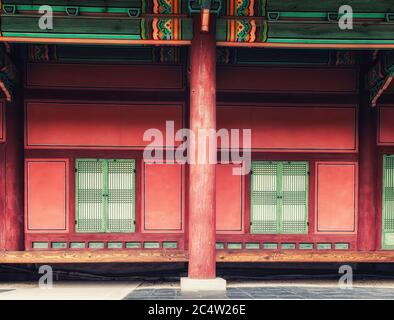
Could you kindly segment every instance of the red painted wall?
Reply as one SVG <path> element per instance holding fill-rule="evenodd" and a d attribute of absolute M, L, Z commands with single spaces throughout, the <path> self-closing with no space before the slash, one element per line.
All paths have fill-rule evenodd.
<path fill-rule="evenodd" d="M 147 163 L 143 162 L 143 179 L 142 184 L 143 188 L 142 199 L 142 211 L 141 218 L 143 226 L 143 232 L 182 232 L 184 227 L 184 168 L 179 164 L 173 163 L 157 164 Z"/>
<path fill-rule="evenodd" d="M 82 149 L 68 150 L 53 149 L 41 150 L 34 149 L 32 150 L 26 150 L 26 158 L 33 161 L 46 162 L 57 161 L 61 162 L 67 160 L 69 164 L 69 168 L 75 168 L 75 159 L 84 158 L 120 158 L 129 158 L 136 159 L 136 203 L 135 207 L 136 217 L 136 233 L 79 233 L 75 231 L 75 187 L 75 170 L 69 170 L 67 171 L 69 190 L 67 200 L 69 211 L 67 220 L 68 224 L 68 228 L 67 232 L 56 230 L 47 230 L 25 233 L 25 244 L 26 250 L 32 250 L 32 242 L 49 242 L 49 246 L 54 242 L 66 242 L 70 248 L 69 244 L 72 242 L 83 242 L 87 246 L 89 242 L 105 242 L 105 250 L 114 250 L 107 248 L 107 242 L 121 242 L 125 249 L 125 242 L 140 242 L 142 246 L 145 241 L 151 241 L 158 242 L 162 247 L 163 241 L 170 241 L 177 242 L 179 250 L 184 248 L 184 236 L 183 232 L 169 232 L 165 230 L 154 232 L 145 232 L 143 229 L 142 211 L 143 189 L 143 169 L 142 152 L 134 150 L 80 150 Z M 159 186 L 163 187 L 161 182 Z M 49 249 L 57 250 L 50 247 Z M 60 182 L 60 179 L 55 180 Z"/>
<path fill-rule="evenodd" d="M 139 90 L 181 90 L 184 86 L 182 66 L 146 65 L 124 65 L 118 64 L 114 65 L 98 64 L 82 64 L 48 63 L 28 63 L 26 69 L 25 86 L 28 88 L 41 88 L 45 89 L 50 88 L 69 89 L 73 88 L 78 89 L 109 90 L 113 89 L 118 90 L 128 90 L 132 89 Z"/>
<path fill-rule="evenodd" d="M 323 68 L 276 67 L 238 66 L 219 66 L 217 73 L 217 87 L 218 91 L 233 91 L 237 92 L 241 91 L 254 92 L 352 92 L 356 92 L 358 80 L 358 71 L 354 68 L 333 68 L 329 67 Z"/>
<path fill-rule="evenodd" d="M 216 230 L 220 233 L 240 233 L 243 231 L 244 211 L 244 192 L 244 176 L 233 175 L 233 168 L 240 167 L 240 165 L 228 164 L 216 164 Z"/>
<path fill-rule="evenodd" d="M 316 169 L 316 232 L 321 233 L 355 233 L 357 224 L 358 200 L 358 167 L 357 163 L 316 162 Z"/>
<path fill-rule="evenodd" d="M 69 196 L 68 167 L 68 159 L 27 159 L 25 162 L 25 232 L 68 232 L 68 202 Z"/>
<path fill-rule="evenodd" d="M 220 105 L 217 112 L 218 129 L 222 128 L 233 129 L 235 128 L 252 130 L 252 149 L 280 151 L 350 152 L 355 152 L 357 149 L 357 113 L 355 107 L 347 106 L 332 107 L 314 106 L 306 107 L 284 106 L 262 106 L 240 105 Z"/>
<path fill-rule="evenodd" d="M 175 131 L 181 128 L 183 108 L 181 104 L 160 104 L 148 103 L 144 104 L 88 103 L 34 102 L 28 102 L 26 106 L 26 117 L 25 144 L 27 148 L 88 148 L 92 147 L 117 149 L 118 148 L 142 148 L 151 142 L 143 141 L 143 137 L 145 130 L 153 128 L 158 129 L 165 134 L 165 121 L 175 121 Z"/>
<path fill-rule="evenodd" d="M 392 106 L 388 107 L 390 106 L 385 107 L 381 106 L 380 108 L 379 106 L 379 112 L 378 139 L 378 144 L 383 145 L 394 145 L 394 107 Z"/>
<path fill-rule="evenodd" d="M 72 169 L 75 159 L 80 157 L 135 158 L 137 163 L 136 186 L 136 234 L 79 234 L 74 231 L 75 181 L 74 172 L 69 172 L 69 196 L 68 232 L 61 233 L 55 230 L 28 233 L 26 243 L 29 250 L 32 241 L 124 241 L 177 240 L 181 249 L 188 231 L 185 222 L 185 204 L 187 200 L 187 186 L 185 170 L 176 165 L 165 164 L 145 166 L 141 158 L 141 150 L 146 144 L 141 137 L 146 128 L 164 129 L 165 120 L 172 119 L 176 122 L 176 130 L 184 125 L 186 117 L 182 103 L 112 102 L 41 101 L 32 100 L 27 102 L 25 135 L 26 155 L 39 161 L 63 160 L 68 160 Z M 249 175 L 243 178 L 230 174 L 232 165 L 217 165 L 216 178 L 217 241 L 233 241 L 323 242 L 348 242 L 354 250 L 356 235 L 350 232 L 350 216 L 356 216 L 357 209 L 350 214 L 350 199 L 342 194 L 332 194 L 335 185 L 329 184 L 318 185 L 315 163 L 327 164 L 320 173 L 331 168 L 330 162 L 355 161 L 357 157 L 358 134 L 357 121 L 357 107 L 352 105 L 277 104 L 231 103 L 219 105 L 217 112 L 218 128 L 252 128 L 253 159 L 258 160 L 309 160 L 311 166 L 309 219 L 311 226 L 307 235 L 249 235 L 250 196 Z M 59 99 L 80 89 L 88 100 L 90 92 L 81 90 L 131 90 L 131 95 L 138 91 L 183 90 L 184 86 L 181 67 L 130 66 L 129 72 L 117 72 L 118 66 L 85 65 L 81 73 L 81 66 L 74 64 L 35 63 L 28 66 L 26 77 L 27 96 L 43 98 L 38 93 Z M 321 69 L 257 67 L 218 67 L 218 90 L 239 92 L 356 93 L 357 73 L 354 69 Z M 344 204 L 335 214 L 342 223 L 333 227 L 341 228 L 346 224 L 345 231 L 324 233 L 320 227 L 317 233 L 317 217 L 330 217 L 330 208 L 320 202 L 333 196 L 339 197 Z M 346 170 L 342 175 L 335 170 L 333 179 L 327 177 L 322 181 L 339 180 L 348 190 L 350 183 L 350 173 Z M 60 170 L 54 170 L 53 185 L 49 184 L 47 193 L 60 189 Z M 47 212 L 59 209 L 63 203 L 58 192 Z M 324 191 L 318 198 L 315 193 L 316 187 Z M 321 227 L 332 227 L 324 218 Z M 37 194 L 34 201 L 44 200 Z M 158 93 L 154 101 L 160 101 L 161 97 Z M 39 218 L 33 218 L 33 222 L 39 222 L 42 228 Z M 128 66 L 119 66 L 123 71 Z M 54 226 L 61 221 L 55 219 Z M 146 77 L 139 76 L 143 72 Z"/>

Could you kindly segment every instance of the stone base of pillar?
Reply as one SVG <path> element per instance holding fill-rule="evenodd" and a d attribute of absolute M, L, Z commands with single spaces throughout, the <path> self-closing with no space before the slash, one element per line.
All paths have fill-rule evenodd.
<path fill-rule="evenodd" d="M 181 279 L 181 292 L 225 292 L 226 290 L 226 280 L 221 278 L 209 279 L 193 279 L 184 277 L 182 278 Z"/>

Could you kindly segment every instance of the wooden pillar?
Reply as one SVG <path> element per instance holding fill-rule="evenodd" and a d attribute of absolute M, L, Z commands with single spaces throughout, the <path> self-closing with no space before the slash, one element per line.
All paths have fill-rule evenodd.
<path fill-rule="evenodd" d="M 5 213 L 5 195 L 6 191 L 5 170 L 5 158 L 6 154 L 5 149 L 5 143 L 1 142 L 0 143 L 0 251 L 5 249 L 5 218 L 6 220 Z M 3 109 L 5 106 L 3 100 L 1 103 L 3 103 Z M 3 121 L 3 126 L 5 126 L 5 121 Z"/>
<path fill-rule="evenodd" d="M 208 156 L 204 158 L 207 163 L 200 163 L 190 164 L 189 173 L 189 279 L 212 279 L 216 277 L 216 250 L 215 245 L 216 241 L 215 196 L 215 164 L 208 163 Z M 200 16 L 194 16 L 194 35 L 191 46 L 190 105 L 190 128 L 196 138 L 200 130 L 208 131 L 216 128 L 216 49 L 215 28 L 211 25 L 208 32 L 201 32 L 201 21 Z M 204 152 L 194 140 L 194 144 L 191 148 L 193 154 Z M 212 151 L 216 153 L 216 149 Z"/>
<path fill-rule="evenodd" d="M 24 231 L 23 226 L 23 213 L 24 209 L 23 205 L 24 183 L 24 159 L 23 136 L 23 108 L 21 102 L 15 100 L 15 103 L 8 105 L 6 117 L 7 124 L 7 139 L 5 147 L 6 151 L 5 160 L 5 172 L 6 182 L 5 205 L 5 250 L 9 251 L 18 250 L 23 250 L 24 247 L 23 240 Z"/>
<path fill-rule="evenodd" d="M 359 166 L 359 205 L 358 228 L 358 250 L 365 251 L 371 251 L 376 249 L 377 221 L 377 163 L 378 159 L 377 146 L 377 125 L 376 108 L 372 108 L 369 103 L 368 92 L 364 85 L 367 68 L 362 66 L 360 74 L 360 83 L 359 128 L 359 157 L 360 161 Z"/>

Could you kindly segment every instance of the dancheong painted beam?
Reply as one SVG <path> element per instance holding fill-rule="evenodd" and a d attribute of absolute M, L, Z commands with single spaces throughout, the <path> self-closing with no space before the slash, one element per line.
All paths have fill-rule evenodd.
<path fill-rule="evenodd" d="M 314 1 L 282 0 L 215 0 L 210 2 L 210 13 L 217 16 L 216 38 L 220 46 L 236 46 L 291 47 L 306 46 L 304 47 L 387 48 L 394 48 L 394 5 L 391 0 L 371 1 L 351 0 L 347 1 L 327 0 L 322 3 Z M 57 43 L 102 44 L 165 44 L 188 45 L 193 37 L 192 14 L 198 14 L 201 10 L 200 0 L 178 0 L 82 1 L 2 0 L 0 40 L 5 41 Z M 352 7 L 353 27 L 342 31 L 338 24 L 341 15 L 338 10 L 343 4 Z M 46 29 L 40 28 L 38 23 L 43 14 L 38 11 L 42 5 L 50 5 L 54 14 L 53 26 Z"/>

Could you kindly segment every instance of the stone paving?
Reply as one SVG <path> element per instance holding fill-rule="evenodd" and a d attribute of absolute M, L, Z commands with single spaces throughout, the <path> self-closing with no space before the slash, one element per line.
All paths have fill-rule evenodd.
<path fill-rule="evenodd" d="M 14 289 L 0 289 L 0 294 L 6 292 L 12 291 Z"/>
<path fill-rule="evenodd" d="M 0 300 L 28 300 L 32 299 L 45 300 L 97 300 L 118 300 L 122 299 L 131 300 L 163 300 L 186 299 L 230 299 L 237 300 L 262 299 L 277 300 L 290 299 L 294 300 L 317 299 L 324 299 L 328 300 L 335 299 L 351 299 L 394 300 L 394 280 L 390 279 L 386 280 L 375 279 L 371 280 L 355 281 L 352 289 L 340 289 L 336 280 L 303 280 L 299 281 L 291 280 L 272 281 L 264 280 L 229 280 L 227 293 L 211 293 L 207 294 L 197 293 L 182 294 L 179 289 L 179 281 L 173 280 L 158 280 L 146 279 L 139 281 L 113 281 L 55 282 L 52 290 L 46 290 L 40 289 L 37 282 L 7 283 L 0 283 Z"/>
<path fill-rule="evenodd" d="M 232 299 L 236 300 L 249 299 L 273 299 L 277 300 L 288 299 L 294 300 L 303 299 L 355 299 L 394 300 L 394 288 L 353 287 L 353 289 L 341 289 L 333 287 L 298 287 L 292 286 L 284 287 L 239 287 L 229 288 L 225 294 L 218 293 L 200 294 L 193 293 L 181 294 L 180 289 L 165 289 L 147 288 L 137 289 L 129 293 L 124 299 L 129 300 L 152 300 L 193 299 Z"/>
<path fill-rule="evenodd" d="M 0 301 L 5 300 L 121 300 L 141 284 L 141 282 L 135 281 L 66 281 L 53 281 L 53 288 L 40 288 L 37 282 L 32 282 L 0 283 Z"/>

